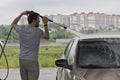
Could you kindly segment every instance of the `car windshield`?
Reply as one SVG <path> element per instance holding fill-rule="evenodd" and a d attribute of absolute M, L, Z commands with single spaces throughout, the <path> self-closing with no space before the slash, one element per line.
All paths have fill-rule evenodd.
<path fill-rule="evenodd" d="M 95 40 L 89 41 L 80 41 L 78 47 L 78 54 L 79 52 L 78 56 L 79 54 L 78 59 L 78 63 L 80 67 L 85 68 L 119 68 L 120 66 L 120 45 L 119 40 L 115 41 L 117 40 L 113 40 L 109 39 L 111 40 L 107 39 L 109 40 L 99 41 L 93 41 Z"/>

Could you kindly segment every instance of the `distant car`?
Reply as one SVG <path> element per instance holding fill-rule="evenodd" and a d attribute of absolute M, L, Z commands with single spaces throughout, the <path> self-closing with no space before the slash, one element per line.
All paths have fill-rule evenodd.
<path fill-rule="evenodd" d="M 55 61 L 56 66 L 58 66 L 56 77 L 56 80 L 120 80 L 120 35 L 89 35 L 85 36 L 86 35 L 72 39 L 68 44 L 64 52 L 61 57 L 62 58 Z"/>

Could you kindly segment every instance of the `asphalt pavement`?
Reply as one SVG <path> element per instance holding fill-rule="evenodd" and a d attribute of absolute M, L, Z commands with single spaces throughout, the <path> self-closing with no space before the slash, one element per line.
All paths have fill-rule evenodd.
<path fill-rule="evenodd" d="M 55 68 L 44 68 L 40 69 L 40 71 L 39 80 L 55 80 L 56 72 L 57 69 Z M 21 80 L 19 71 L 19 67 L 18 69 L 10 69 L 9 72 L 8 78 L 5 80 Z M 3 80 L 5 78 L 6 74 L 7 70 L 6 72 L 6 69 L 0 69 L 0 78 Z"/>

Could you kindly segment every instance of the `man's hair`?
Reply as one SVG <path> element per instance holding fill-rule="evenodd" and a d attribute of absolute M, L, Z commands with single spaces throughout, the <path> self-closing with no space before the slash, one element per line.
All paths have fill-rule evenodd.
<path fill-rule="evenodd" d="M 29 24 L 33 22 L 33 20 L 36 20 L 39 15 L 38 13 L 33 12 L 29 14 L 27 19 Z"/>

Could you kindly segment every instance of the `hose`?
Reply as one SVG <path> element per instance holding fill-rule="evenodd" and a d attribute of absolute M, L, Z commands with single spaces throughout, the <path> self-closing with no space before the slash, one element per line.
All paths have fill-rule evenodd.
<path fill-rule="evenodd" d="M 9 74 L 9 66 L 7 57 L 5 52 L 4 51 L 5 48 L 10 35 L 12 30 L 12 26 L 9 32 L 7 37 L 3 46 L 0 44 L 0 46 L 2 50 L 0 56 L 0 60 L 2 56 L 2 54 L 5 58 L 5 59 L 7 67 L 7 73 L 4 79 L 3 80 L 6 80 Z M 0 78 L 0 79 L 1 80 L 3 79 Z"/>

